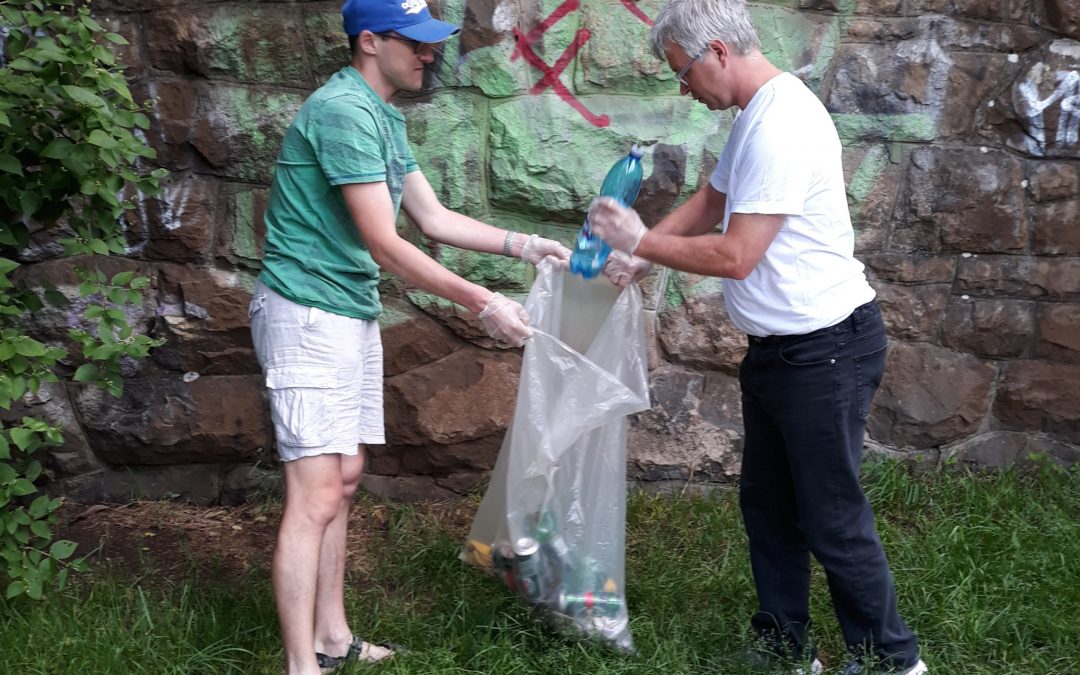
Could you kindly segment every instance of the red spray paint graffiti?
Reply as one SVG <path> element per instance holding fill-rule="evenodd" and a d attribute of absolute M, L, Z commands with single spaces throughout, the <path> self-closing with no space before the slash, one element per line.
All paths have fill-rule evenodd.
<path fill-rule="evenodd" d="M 594 126 L 605 127 L 609 125 L 611 119 L 606 115 L 593 113 L 563 84 L 559 77 L 576 56 L 581 47 L 591 38 L 589 29 L 579 29 L 573 39 L 553 66 L 544 61 L 535 51 L 532 46 L 542 37 L 544 33 L 566 16 L 580 8 L 580 0 L 566 0 L 547 17 L 526 34 L 515 28 L 516 45 L 511 57 L 512 61 L 520 57 L 543 74 L 541 78 L 530 90 L 530 94 L 539 94 L 549 87 L 565 102 L 577 111 Z M 652 22 L 636 4 L 633 0 L 620 0 L 622 5 L 638 18 L 651 27 Z"/>

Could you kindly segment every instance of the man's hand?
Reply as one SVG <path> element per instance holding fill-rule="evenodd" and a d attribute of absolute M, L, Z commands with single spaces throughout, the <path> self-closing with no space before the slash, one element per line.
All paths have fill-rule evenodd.
<path fill-rule="evenodd" d="M 515 347 L 521 347 L 528 338 L 532 337 L 532 330 L 528 325 L 529 318 L 523 306 L 519 303 L 506 297 L 500 293 L 494 293 L 480 313 L 479 316 L 488 335 L 497 341 L 510 344 Z"/>
<path fill-rule="evenodd" d="M 556 267 L 564 267 L 568 264 L 571 253 L 570 249 L 556 241 L 540 237 L 539 235 L 533 234 L 528 239 L 522 248 L 520 254 L 521 259 L 534 265 L 538 265 L 546 257 L 553 257 Z"/>
<path fill-rule="evenodd" d="M 626 288 L 630 283 L 639 281 L 647 276 L 651 270 L 652 264 L 647 260 L 615 250 L 610 255 L 602 271 L 605 277 L 612 283 L 622 289 Z"/>
<path fill-rule="evenodd" d="M 631 254 L 635 251 L 648 230 L 636 212 L 623 206 L 616 200 L 610 197 L 601 197 L 593 200 L 588 213 L 589 226 L 592 232 L 606 242 L 613 248 Z"/>

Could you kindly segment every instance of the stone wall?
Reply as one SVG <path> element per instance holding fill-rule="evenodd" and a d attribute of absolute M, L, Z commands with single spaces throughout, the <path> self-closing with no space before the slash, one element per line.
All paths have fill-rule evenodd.
<path fill-rule="evenodd" d="M 888 321 L 891 343 L 887 374 L 870 419 L 871 447 L 936 463 L 951 460 L 1001 466 L 1040 452 L 1069 463 L 1080 455 L 1080 1 L 1070 0 L 777 0 L 751 6 L 766 52 L 773 62 L 803 78 L 827 105 L 842 136 L 858 255 L 865 262 Z M 247 328 L 246 306 L 259 264 L 263 210 L 280 138 L 307 94 L 349 59 L 336 1 L 98 0 L 97 16 L 131 42 L 121 53 L 138 96 L 153 100 L 153 125 L 146 137 L 172 175 L 162 196 L 144 201 L 127 221 L 131 254 L 106 261 L 108 268 L 141 270 L 155 282 L 134 322 L 167 341 L 144 363 L 131 364 L 125 396 L 119 402 L 78 386 L 52 388 L 27 404 L 63 424 L 68 434 L 53 463 L 65 491 L 80 498 L 180 495 L 198 501 L 237 500 L 255 481 L 254 465 L 272 466 L 272 433 Z M 672 73 L 649 53 L 646 34 L 662 0 L 432 0 L 435 14 L 465 26 L 436 63 L 424 94 L 401 100 L 418 161 L 445 205 L 493 223 L 570 242 L 609 165 L 635 141 L 646 146 L 646 181 L 637 206 L 649 223 L 702 185 L 724 144 L 732 120 L 680 96 Z M 469 489 L 492 467 L 514 400 L 520 354 L 495 348 L 469 314 L 387 277 L 384 285 L 389 446 L 372 448 L 367 488 L 393 497 L 444 496 Z M 658 269 L 646 284 L 653 408 L 632 421 L 630 475 L 645 481 L 724 481 L 737 473 L 742 431 L 735 371 L 744 341 L 725 319 L 720 281 Z M 438 247 L 403 219 L 402 231 L 443 263 L 479 282 L 519 297 L 529 289 L 530 272 L 521 262 Z M 22 255 L 29 283 L 46 279 L 71 291 L 75 262 L 58 258 L 55 244 L 43 236 Z M 44 312 L 38 319 L 41 332 L 61 339 L 70 317 Z"/>

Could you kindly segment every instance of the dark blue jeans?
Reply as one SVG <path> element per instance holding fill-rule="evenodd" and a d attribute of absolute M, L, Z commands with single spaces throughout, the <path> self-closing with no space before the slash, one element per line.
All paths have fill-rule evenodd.
<path fill-rule="evenodd" d="M 918 662 L 917 639 L 898 614 L 893 580 L 874 522 L 873 512 L 858 482 L 865 427 L 871 401 L 883 375 L 887 345 L 884 325 L 877 304 L 873 301 L 856 309 L 847 320 L 801 336 L 749 337 L 749 348 L 740 368 L 745 440 L 741 478 L 740 502 L 750 546 L 751 564 L 760 606 L 751 625 L 766 644 L 780 647 L 790 655 L 801 659 L 809 621 L 810 553 L 823 565 L 834 606 L 847 646 L 856 653 L 870 651 L 887 667 L 907 666 Z"/>

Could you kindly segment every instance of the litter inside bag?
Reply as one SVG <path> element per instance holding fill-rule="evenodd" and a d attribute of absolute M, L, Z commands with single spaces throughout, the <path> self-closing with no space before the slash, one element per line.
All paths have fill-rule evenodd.
<path fill-rule="evenodd" d="M 586 281 L 545 264 L 539 266 L 539 273 L 525 304 L 535 335 L 526 343 L 515 410 L 486 493 L 460 557 L 496 576 L 561 628 L 571 628 L 628 652 L 633 650 L 625 594 L 625 532 L 627 415 L 649 408 L 642 297 L 636 283 L 621 292 L 603 278 Z"/>

